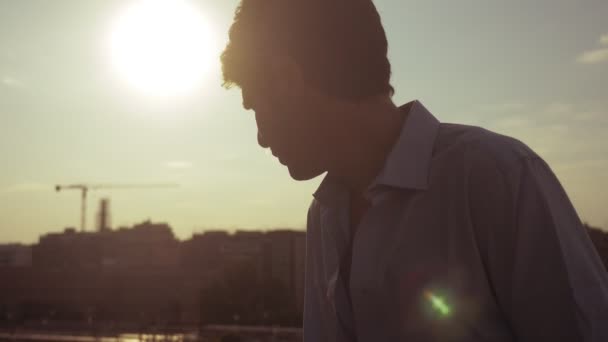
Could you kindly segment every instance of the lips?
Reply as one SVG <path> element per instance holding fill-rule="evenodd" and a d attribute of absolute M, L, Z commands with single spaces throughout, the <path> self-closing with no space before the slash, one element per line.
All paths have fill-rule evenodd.
<path fill-rule="evenodd" d="M 274 157 L 277 158 L 277 159 L 281 164 L 286 165 L 285 157 L 275 149 L 271 148 L 269 148 L 269 150 Z"/>
<path fill-rule="evenodd" d="M 273 153 L 279 162 L 283 165 L 287 165 L 286 162 L 282 157 L 278 156 L 277 155 Z"/>
<path fill-rule="evenodd" d="M 286 165 L 284 158 L 282 158 L 281 153 L 277 152 L 276 148 L 273 149 L 270 145 L 266 138 L 264 138 L 262 134 L 258 131 L 257 137 L 258 141 L 258 144 L 263 148 L 268 148 L 273 156 L 277 158 L 281 164 Z"/>

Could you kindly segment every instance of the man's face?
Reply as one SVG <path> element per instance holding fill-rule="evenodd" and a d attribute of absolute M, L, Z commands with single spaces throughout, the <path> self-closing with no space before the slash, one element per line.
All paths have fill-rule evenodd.
<path fill-rule="evenodd" d="M 283 164 L 287 166 L 292 178 L 296 180 L 307 180 L 318 176 L 327 170 L 331 152 L 331 143 L 332 133 L 326 116 L 327 106 L 323 99 L 315 94 L 307 84 L 296 78 L 286 82 L 280 81 L 262 80 L 242 85 L 243 107 L 254 110 L 258 131 L 258 142 L 262 147 L 270 149 L 275 157 Z"/>

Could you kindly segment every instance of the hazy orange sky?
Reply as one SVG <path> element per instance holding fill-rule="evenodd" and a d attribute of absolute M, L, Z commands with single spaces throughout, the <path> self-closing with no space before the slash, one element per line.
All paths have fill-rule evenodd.
<path fill-rule="evenodd" d="M 201 16 L 216 43 L 203 39 L 184 43 L 204 45 L 204 53 L 216 57 L 193 88 L 171 97 L 139 91 L 111 62 L 108 38 L 131 1 L 22 0 L 0 2 L 0 241 L 35 242 L 40 234 L 79 224 L 79 193 L 75 191 L 55 193 L 53 184 L 88 183 L 136 183 L 175 182 L 180 188 L 97 191 L 90 193 L 88 225 L 92 229 L 99 198 L 110 197 L 113 226 L 128 225 L 147 219 L 170 222 L 179 238 L 188 238 L 193 232 L 213 228 L 303 228 L 309 201 L 320 179 L 302 183 L 292 181 L 284 167 L 257 146 L 255 123 L 251 113 L 242 110 L 239 90 L 222 90 L 217 61 L 237 1 L 196 1 L 188 2 Z M 592 224 L 608 227 L 608 26 L 608 2 L 603 0 L 574 2 L 565 0 L 505 1 L 376 0 L 388 36 L 396 103 L 419 99 L 442 121 L 479 125 L 523 140 L 548 161 L 565 187 L 582 219 Z M 146 74 L 153 81 L 161 76 L 155 73 Z"/>

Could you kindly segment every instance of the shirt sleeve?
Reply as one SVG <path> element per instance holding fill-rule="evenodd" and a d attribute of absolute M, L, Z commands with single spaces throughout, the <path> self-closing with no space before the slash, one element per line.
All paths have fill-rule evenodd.
<path fill-rule="evenodd" d="M 522 159 L 519 164 L 505 170 L 496 165 L 487 164 L 474 170 L 471 178 L 476 185 L 472 191 L 473 201 L 471 209 L 479 247 L 489 280 L 497 302 L 517 341 L 570 341 L 593 342 L 608 341 L 608 276 L 577 214 L 559 181 L 546 163 L 539 156 Z"/>

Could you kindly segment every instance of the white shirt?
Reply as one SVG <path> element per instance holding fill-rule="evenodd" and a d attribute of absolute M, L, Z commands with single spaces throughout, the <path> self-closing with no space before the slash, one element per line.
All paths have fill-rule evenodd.
<path fill-rule="evenodd" d="M 414 101 L 397 142 L 368 192 L 372 205 L 361 220 L 353 240 L 349 290 L 340 276 L 340 261 L 350 244 L 349 191 L 326 176 L 316 193 L 308 214 L 304 326 L 304 342 L 352 341 L 365 342 L 388 341 L 608 341 L 608 277 L 576 212 L 555 175 L 541 158 L 520 141 L 476 127 L 441 123 L 418 102 Z"/>

